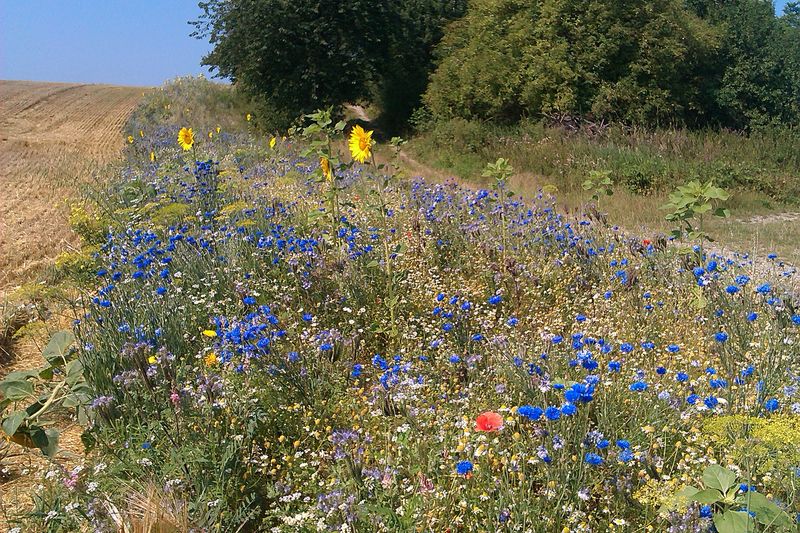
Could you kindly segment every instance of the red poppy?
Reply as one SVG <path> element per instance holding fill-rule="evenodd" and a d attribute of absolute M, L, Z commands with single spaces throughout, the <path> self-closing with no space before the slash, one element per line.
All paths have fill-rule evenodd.
<path fill-rule="evenodd" d="M 490 432 L 499 430 L 503 425 L 503 419 L 501 415 L 497 413 L 489 411 L 490 412 L 485 412 L 479 415 L 476 420 L 476 426 L 475 428 L 477 431 Z"/>
<path fill-rule="evenodd" d="M 642 244 L 646 247 L 650 245 L 651 243 L 652 242 L 648 239 L 644 239 L 642 242 Z"/>

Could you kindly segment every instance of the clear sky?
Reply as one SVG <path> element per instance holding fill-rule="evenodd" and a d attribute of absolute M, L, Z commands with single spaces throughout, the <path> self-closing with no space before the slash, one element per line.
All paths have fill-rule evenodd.
<path fill-rule="evenodd" d="M 102 83 L 153 86 L 179 75 L 208 73 L 200 64 L 203 55 L 211 49 L 208 43 L 189 36 L 194 28 L 186 22 L 196 19 L 201 12 L 194 0 L 0 0 L 0 79 Z"/>
<path fill-rule="evenodd" d="M 18 79 L 48 81 L 87 82 L 138 85 L 159 85 L 164 81 L 179 75 L 206 73 L 200 65 L 201 58 L 210 48 L 209 43 L 189 37 L 193 27 L 186 22 L 196 19 L 200 12 L 195 0 L 0 0 L 0 79 Z M 787 0 L 776 0 L 776 9 L 780 14 Z"/>

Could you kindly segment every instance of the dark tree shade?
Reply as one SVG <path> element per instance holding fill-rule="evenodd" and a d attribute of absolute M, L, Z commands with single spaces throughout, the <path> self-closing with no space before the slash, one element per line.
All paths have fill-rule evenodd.
<path fill-rule="evenodd" d="M 442 33 L 441 27 L 447 19 L 462 13 L 467 0 L 436 1 L 432 0 L 393 0 L 379 3 L 369 0 L 209 0 L 199 4 L 204 13 L 195 24 L 195 36 L 208 39 L 214 48 L 204 59 L 204 63 L 217 71 L 218 75 L 229 78 L 262 104 L 268 121 L 282 126 L 298 116 L 314 109 L 379 96 L 395 121 L 402 121 L 417 103 L 424 88 L 431 65 L 431 49 Z"/>

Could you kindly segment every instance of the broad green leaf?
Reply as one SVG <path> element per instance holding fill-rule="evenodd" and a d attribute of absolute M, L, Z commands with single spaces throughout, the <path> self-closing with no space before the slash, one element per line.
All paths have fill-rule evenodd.
<path fill-rule="evenodd" d="M 66 381 L 69 386 L 71 386 L 75 384 L 83 378 L 83 366 L 80 360 L 76 359 L 69 362 L 66 367 Z"/>
<path fill-rule="evenodd" d="M 722 513 L 718 513 L 714 515 L 713 522 L 719 533 L 750 533 L 755 531 L 755 523 L 751 516 L 746 512 L 731 511 L 729 510 Z"/>
<path fill-rule="evenodd" d="M 28 416 L 26 411 L 14 411 L 2 421 L 2 429 L 9 437 L 14 435 L 20 426 Z"/>
<path fill-rule="evenodd" d="M 697 502 L 703 504 L 712 504 L 720 501 L 723 497 L 719 490 L 715 489 L 705 489 L 698 492 L 692 496 L 692 499 Z"/>
<path fill-rule="evenodd" d="M 59 435 L 57 430 L 53 429 L 49 429 L 45 430 L 41 427 L 31 428 L 30 436 L 35 446 L 40 449 L 45 456 L 49 457 L 53 457 L 58 449 L 58 439 Z"/>
<path fill-rule="evenodd" d="M 762 524 L 783 527 L 791 526 L 792 524 L 790 516 L 779 508 L 775 503 L 771 501 L 763 494 L 756 492 L 748 492 L 739 496 L 736 501 L 743 506 L 756 514 L 756 520 Z"/>
<path fill-rule="evenodd" d="M 713 488 L 718 490 L 723 493 L 727 492 L 736 482 L 736 474 L 733 472 L 719 465 L 711 465 L 704 470 L 702 478 L 706 488 Z"/>
<path fill-rule="evenodd" d="M 52 365 L 57 366 L 65 363 L 70 347 L 75 340 L 73 333 L 68 331 L 59 331 L 54 334 L 43 351 L 43 357 Z"/>
<path fill-rule="evenodd" d="M 0 392 L 7 398 L 13 401 L 23 400 L 33 396 L 33 384 L 26 380 L 5 380 L 0 383 Z"/>

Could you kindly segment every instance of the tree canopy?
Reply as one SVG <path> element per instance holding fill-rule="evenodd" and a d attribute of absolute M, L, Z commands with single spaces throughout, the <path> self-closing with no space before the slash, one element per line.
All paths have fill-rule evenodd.
<path fill-rule="evenodd" d="M 283 126 L 299 115 L 318 108 L 366 99 L 381 101 L 391 123 L 403 122 L 418 103 L 432 65 L 432 50 L 441 35 L 444 22 L 463 13 L 467 0 L 393 0 L 379 4 L 369 0 L 306 0 L 301 2 L 286 0 L 208 0 L 199 4 L 204 14 L 194 23 L 196 36 L 209 39 L 214 48 L 204 59 L 204 63 L 242 87 L 264 105 L 264 119 Z"/>
<path fill-rule="evenodd" d="M 195 23 L 195 36 L 209 39 L 214 48 L 203 60 L 219 75 L 231 79 L 260 105 L 258 116 L 267 125 L 285 126 L 299 116 L 318 108 L 358 101 L 376 102 L 388 129 L 402 128 L 415 108 L 423 106 L 436 118 L 458 117 L 511 123 L 525 116 L 559 115 L 646 125 L 720 126 L 746 130 L 772 124 L 800 124 L 800 2 L 789 2 L 783 18 L 775 17 L 772 1 L 762 0 L 393 0 L 377 4 L 367 0 L 209 0 L 199 3 L 204 13 Z"/>

